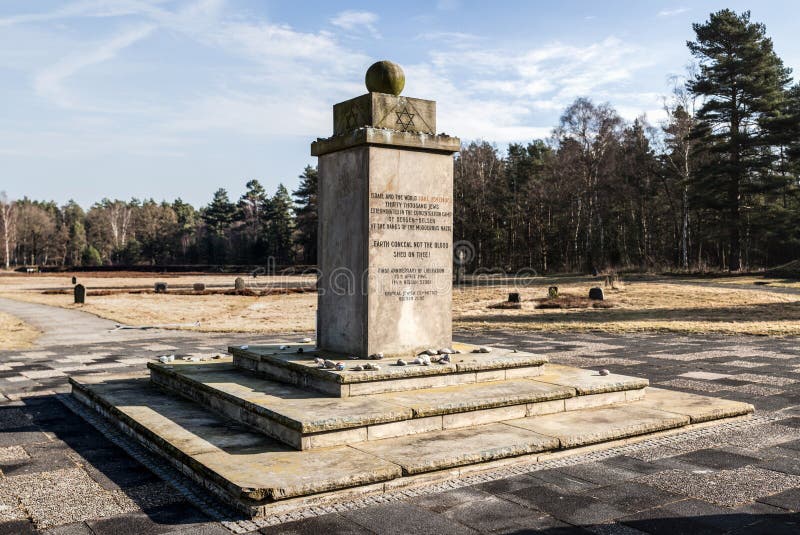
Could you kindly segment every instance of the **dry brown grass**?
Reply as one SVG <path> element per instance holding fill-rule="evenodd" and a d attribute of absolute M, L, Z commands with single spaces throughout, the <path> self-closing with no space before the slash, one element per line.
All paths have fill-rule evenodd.
<path fill-rule="evenodd" d="M 454 321 L 457 328 L 472 330 L 498 329 L 548 331 L 596 330 L 610 332 L 664 331 L 690 333 L 713 333 L 773 335 L 800 334 L 800 299 L 796 296 L 756 290 L 714 287 L 689 284 L 640 281 L 626 283 L 623 290 L 605 289 L 606 299 L 614 307 L 606 309 L 538 309 L 536 299 L 546 298 L 547 285 L 553 283 L 559 287 L 560 293 L 580 294 L 588 295 L 588 289 L 596 283 L 586 281 L 574 282 L 567 278 L 534 287 L 517 289 L 523 296 L 523 308 L 519 310 L 491 310 L 486 307 L 515 288 L 505 286 L 457 289 L 454 293 Z"/>
<path fill-rule="evenodd" d="M 0 312 L 0 350 L 8 350 L 25 349 L 30 348 L 40 332 L 28 324 L 17 318 L 11 315 Z"/>
<path fill-rule="evenodd" d="M 607 309 L 586 308 L 538 309 L 536 300 L 546 299 L 548 285 L 558 285 L 562 295 L 585 296 L 591 286 L 602 285 L 602 280 L 566 278 L 533 279 L 534 285 L 521 287 L 506 285 L 455 288 L 453 295 L 454 328 L 469 330 L 503 329 L 544 331 L 597 330 L 611 332 L 662 331 L 692 333 L 734 333 L 776 335 L 800 334 L 800 297 L 773 292 L 737 288 L 735 284 L 723 287 L 674 282 L 626 281 L 623 290 L 605 289 Z M 45 289 L 70 288 L 69 277 L 0 275 L 0 296 L 70 308 L 78 308 L 106 318 L 132 325 L 190 324 L 200 322 L 199 327 L 186 326 L 190 330 L 232 332 L 280 333 L 313 331 L 315 322 L 316 296 L 312 293 L 262 296 L 142 294 L 114 293 L 107 295 L 89 295 L 84 306 L 72 304 L 72 295 L 43 295 Z M 83 275 L 78 278 L 89 289 L 151 287 L 156 280 L 168 280 L 171 290 L 181 283 L 190 287 L 193 282 L 232 286 L 235 276 L 181 275 L 169 279 L 162 276 L 110 278 Z M 314 281 L 309 277 L 264 277 L 259 282 L 290 286 L 304 285 Z M 523 301 L 521 309 L 493 309 L 488 307 L 504 301 L 512 291 L 520 291 Z"/>

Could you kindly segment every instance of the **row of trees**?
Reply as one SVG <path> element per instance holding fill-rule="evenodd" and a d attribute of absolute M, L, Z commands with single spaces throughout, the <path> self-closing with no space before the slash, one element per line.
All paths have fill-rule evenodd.
<path fill-rule="evenodd" d="M 27 199 L 11 201 L 0 193 L 0 255 L 6 268 L 15 265 L 97 266 L 102 265 L 234 264 L 263 265 L 269 256 L 282 265 L 298 262 L 315 262 L 316 238 L 316 170 L 308 167 L 301 176 L 300 187 L 291 195 L 282 184 L 271 197 L 257 180 L 247 182 L 246 191 L 237 202 L 232 202 L 224 189 L 217 190 L 208 206 L 197 209 L 177 198 L 174 202 L 103 200 L 93 205 L 86 212 L 72 200 L 63 206 Z"/>
<path fill-rule="evenodd" d="M 464 146 L 455 161 L 454 239 L 470 241 L 476 250 L 470 268 L 532 269 L 545 272 L 614 268 L 741 269 L 775 265 L 797 258 L 800 252 L 800 84 L 791 86 L 791 73 L 777 55 L 763 25 L 750 21 L 750 14 L 722 10 L 694 28 L 696 39 L 687 45 L 697 61 L 685 84 L 678 83 L 665 103 L 668 120 L 654 127 L 643 117 L 627 124 L 611 106 L 580 97 L 565 110 L 550 139 L 510 145 L 504 155 L 488 142 L 474 142 Z M 172 203 L 103 200 L 85 212 L 73 202 L 63 206 L 24 199 L 14 202 L 0 198 L 0 256 L 9 264 L 95 265 L 100 264 L 264 264 L 270 256 L 279 264 L 316 263 L 316 170 L 308 167 L 293 198 L 282 185 L 270 197 L 256 179 L 247 183 L 247 192 L 235 203 L 221 188 L 208 205 L 198 210 L 178 199 Z"/>
<path fill-rule="evenodd" d="M 779 264 L 799 257 L 800 248 L 800 84 L 791 86 L 790 72 L 775 53 L 764 26 L 750 21 L 750 14 L 724 10 L 711 15 L 707 22 L 694 25 L 696 40 L 687 45 L 698 62 L 685 85 L 678 85 L 664 106 L 669 118 L 660 128 L 649 125 L 644 116 L 627 125 L 612 107 L 580 98 L 565 110 L 550 140 L 511 145 L 503 156 L 489 143 L 477 142 L 464 147 L 456 160 L 456 238 L 474 243 L 478 267 L 516 269 L 527 267 L 543 271 L 578 271 L 613 267 L 741 270 Z"/>

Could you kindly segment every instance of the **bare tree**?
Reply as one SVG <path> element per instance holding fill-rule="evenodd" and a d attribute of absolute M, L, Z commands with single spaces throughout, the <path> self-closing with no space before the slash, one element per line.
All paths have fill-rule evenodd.
<path fill-rule="evenodd" d="M 16 235 L 16 211 L 14 201 L 10 201 L 5 191 L 0 192 L 0 230 L 2 236 L 4 251 L 4 264 L 6 269 L 10 268 L 12 244 L 14 244 Z"/>

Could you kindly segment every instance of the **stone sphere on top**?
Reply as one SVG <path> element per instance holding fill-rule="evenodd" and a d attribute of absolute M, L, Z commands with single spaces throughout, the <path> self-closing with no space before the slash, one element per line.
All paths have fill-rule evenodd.
<path fill-rule="evenodd" d="M 365 82 L 367 88 L 369 92 L 376 92 L 390 94 L 397 96 L 402 92 L 405 82 L 405 76 L 401 67 L 397 64 L 390 61 L 385 60 L 377 62 L 370 66 L 366 73 Z"/>

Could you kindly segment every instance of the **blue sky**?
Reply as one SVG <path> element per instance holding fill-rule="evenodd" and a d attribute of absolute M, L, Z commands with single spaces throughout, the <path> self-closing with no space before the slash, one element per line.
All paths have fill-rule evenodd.
<path fill-rule="evenodd" d="M 0 0 L 0 188 L 14 198 L 25 196 L 64 202 L 71 197 L 86 207 L 103 197 L 172 199 L 179 197 L 196 205 L 206 204 L 217 187 L 225 187 L 234 199 L 241 195 L 246 181 L 256 177 L 272 192 L 280 181 L 294 189 L 299 171 L 316 160 L 308 155 L 311 140 L 331 134 L 331 105 L 365 92 L 362 75 L 373 61 L 389 58 L 403 65 L 407 80 L 404 95 L 437 100 L 439 130 L 466 140 L 482 138 L 504 145 L 548 135 L 563 109 L 579 95 L 610 102 L 629 120 L 644 112 L 656 125 L 661 119 L 661 98 L 670 91 L 669 75 L 681 75 L 690 58 L 684 42 L 693 37 L 691 23 L 706 20 L 709 12 L 728 7 L 739 11 L 751 9 L 754 20 L 764 22 L 784 63 L 800 73 L 799 4 L 795 1 L 726 2 L 564 1 L 475 2 L 464 0 L 388 2 L 323 2 L 235 0 Z"/>

